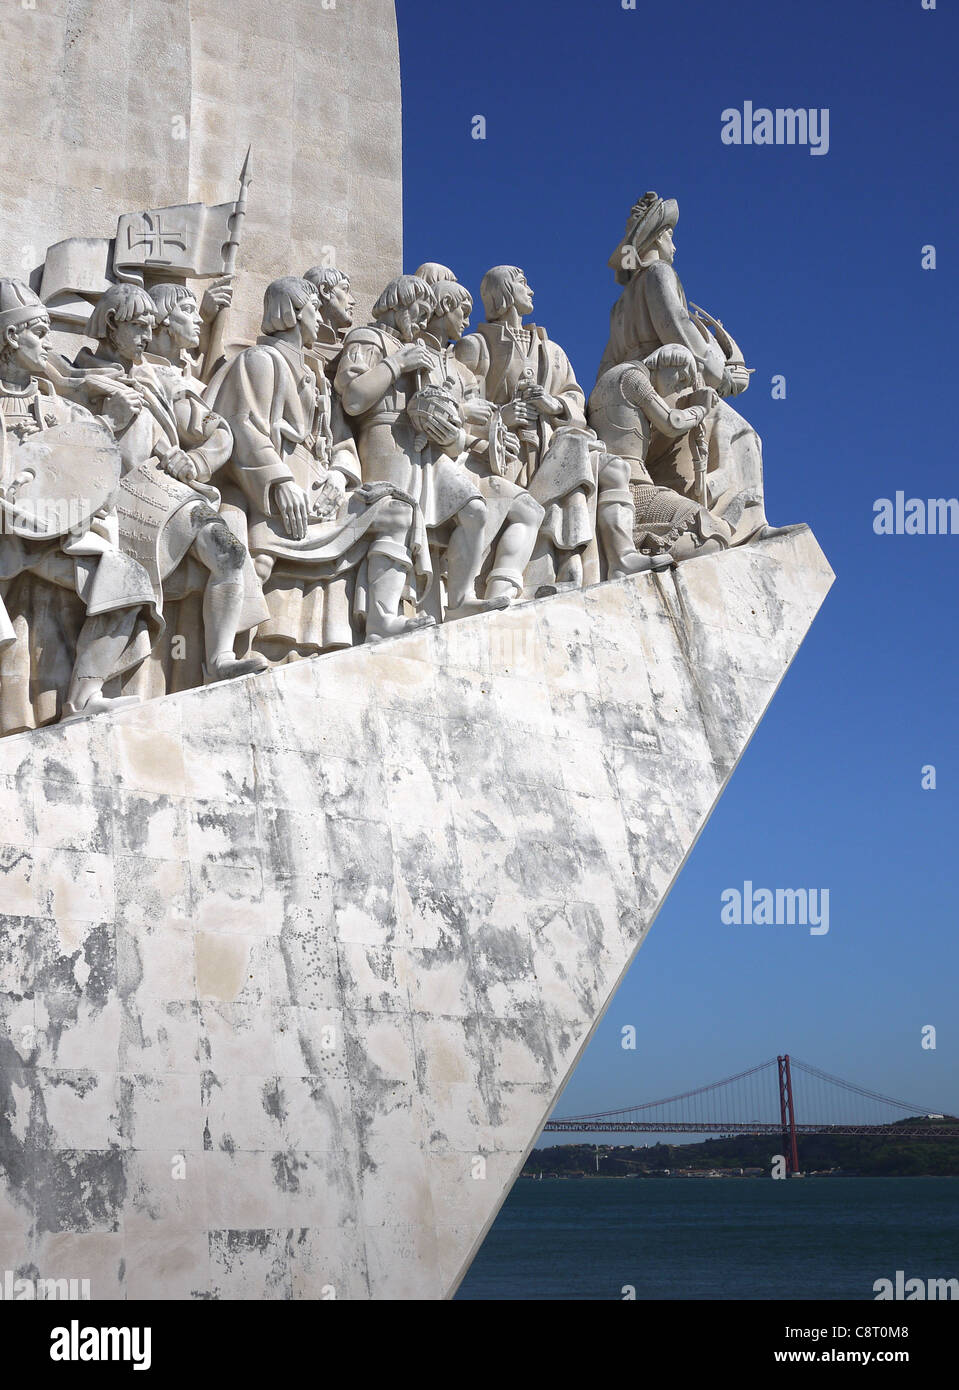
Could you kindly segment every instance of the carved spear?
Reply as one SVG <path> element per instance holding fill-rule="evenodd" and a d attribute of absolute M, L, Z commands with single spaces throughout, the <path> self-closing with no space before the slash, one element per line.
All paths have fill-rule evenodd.
<path fill-rule="evenodd" d="M 252 181 L 250 170 L 251 146 L 249 146 L 239 175 L 239 191 L 229 223 L 229 239 L 226 244 L 222 272 L 224 276 L 234 277 L 242 227 L 247 207 L 247 191 Z M 221 308 L 212 324 L 209 344 L 204 365 L 204 379 L 209 380 L 217 363 L 222 355 L 228 309 Z"/>

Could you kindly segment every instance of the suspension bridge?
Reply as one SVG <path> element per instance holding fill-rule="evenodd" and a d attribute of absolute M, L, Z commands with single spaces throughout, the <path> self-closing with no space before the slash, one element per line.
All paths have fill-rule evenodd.
<path fill-rule="evenodd" d="M 670 1097 L 592 1114 L 553 1118 L 546 1123 L 544 1132 L 564 1132 L 750 1135 L 780 1134 L 790 1173 L 799 1171 L 797 1137 L 804 1135 L 836 1135 L 903 1139 L 910 1138 L 959 1140 L 959 1120 L 941 1110 L 892 1098 L 845 1080 L 784 1054 L 721 1080 Z"/>

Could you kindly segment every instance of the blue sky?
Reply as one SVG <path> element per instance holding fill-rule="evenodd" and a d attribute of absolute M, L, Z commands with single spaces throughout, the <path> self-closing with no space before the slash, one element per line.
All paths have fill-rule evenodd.
<path fill-rule="evenodd" d="M 404 92 L 406 270 L 429 258 L 449 263 L 477 298 L 481 274 L 494 263 L 521 263 L 536 291 L 537 318 L 567 350 L 584 387 L 591 388 L 617 291 L 607 265 L 632 204 L 647 188 L 680 200 L 676 265 L 690 298 L 725 321 L 757 373 L 738 405 L 764 439 L 768 515 L 773 523 L 809 522 L 838 575 L 833 591 L 556 1111 L 574 1113 L 655 1098 L 720 1078 L 783 1051 L 878 1090 L 959 1113 L 956 994 L 959 969 L 957 738 L 959 536 L 875 536 L 872 503 L 881 496 L 957 496 L 956 392 L 956 7 L 943 0 L 930 12 L 917 0 L 639 3 L 636 12 L 608 0 L 398 0 Z M 829 888 L 831 931 L 815 938 L 802 928 L 722 925 L 719 894 L 747 880 L 763 886 Z M 722 145 L 721 111 L 753 106 L 829 108 L 830 152 L 818 158 L 802 147 Z M 637 1026 L 636 1052 L 620 1049 L 622 1025 Z M 937 790 L 920 790 L 922 765 L 936 765 Z M 925 1024 L 937 1026 L 937 1050 L 920 1048 Z M 771 399 L 772 375 L 786 376 L 786 400 Z M 936 246 L 937 269 L 921 269 L 922 246 Z M 487 117 L 487 140 L 470 138 L 475 115 Z"/>

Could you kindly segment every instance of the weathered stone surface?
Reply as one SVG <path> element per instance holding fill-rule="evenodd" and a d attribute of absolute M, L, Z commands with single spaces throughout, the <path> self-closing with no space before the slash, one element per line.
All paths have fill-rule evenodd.
<path fill-rule="evenodd" d="M 90 1278 L 94 1297 L 347 1298 L 439 1298 L 453 1292 L 827 593 L 833 576 L 808 529 L 796 528 L 751 546 L 403 637 L 0 742 L 0 1266 L 40 1277 Z"/>
<path fill-rule="evenodd" d="M 401 268 L 401 146 L 398 42 L 393 0 L 326 6 L 319 0 L 131 0 L 43 0 L 35 6 L 7 5 L 0 59 L 0 100 L 8 132 L 0 178 L 0 269 L 24 277 L 43 261 L 47 247 L 67 237 L 110 237 L 121 213 L 197 201 L 215 205 L 235 197 L 236 177 L 248 143 L 253 145 L 255 182 L 249 201 L 231 335 L 253 341 L 258 331 L 263 288 L 283 270 L 303 272 L 331 248 L 330 261 L 349 270 L 363 316 L 384 283 Z"/>

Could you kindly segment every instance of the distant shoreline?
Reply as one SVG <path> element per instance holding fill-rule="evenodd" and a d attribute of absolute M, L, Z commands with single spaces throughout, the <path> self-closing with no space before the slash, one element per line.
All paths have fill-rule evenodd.
<path fill-rule="evenodd" d="M 708 1173 L 675 1171 L 668 1174 L 654 1173 L 610 1174 L 590 1172 L 570 1172 L 566 1173 L 548 1172 L 533 1172 L 523 1169 L 519 1178 L 528 1180 L 565 1181 L 583 1180 L 598 1181 L 621 1181 L 631 1179 L 656 1180 L 732 1180 L 741 1181 L 770 1179 L 769 1173 L 751 1174 L 741 1174 L 733 1172 Z M 924 1179 L 959 1178 L 959 1174 L 891 1173 L 864 1173 L 844 1170 L 832 1172 L 815 1171 L 799 1173 L 802 1178 L 873 1178 L 880 1179 L 897 1178 Z"/>
<path fill-rule="evenodd" d="M 521 1177 L 537 1179 L 540 1173 L 564 1180 L 578 1177 L 637 1178 L 771 1178 L 774 1172 L 784 1177 L 783 1140 L 777 1135 L 752 1136 L 740 1135 L 684 1144 L 656 1144 L 636 1146 L 630 1144 L 572 1143 L 534 1149 L 525 1162 Z M 798 1166 L 801 1177 L 959 1177 L 959 1124 L 956 1139 L 877 1136 L 800 1135 L 798 1139 Z"/>

